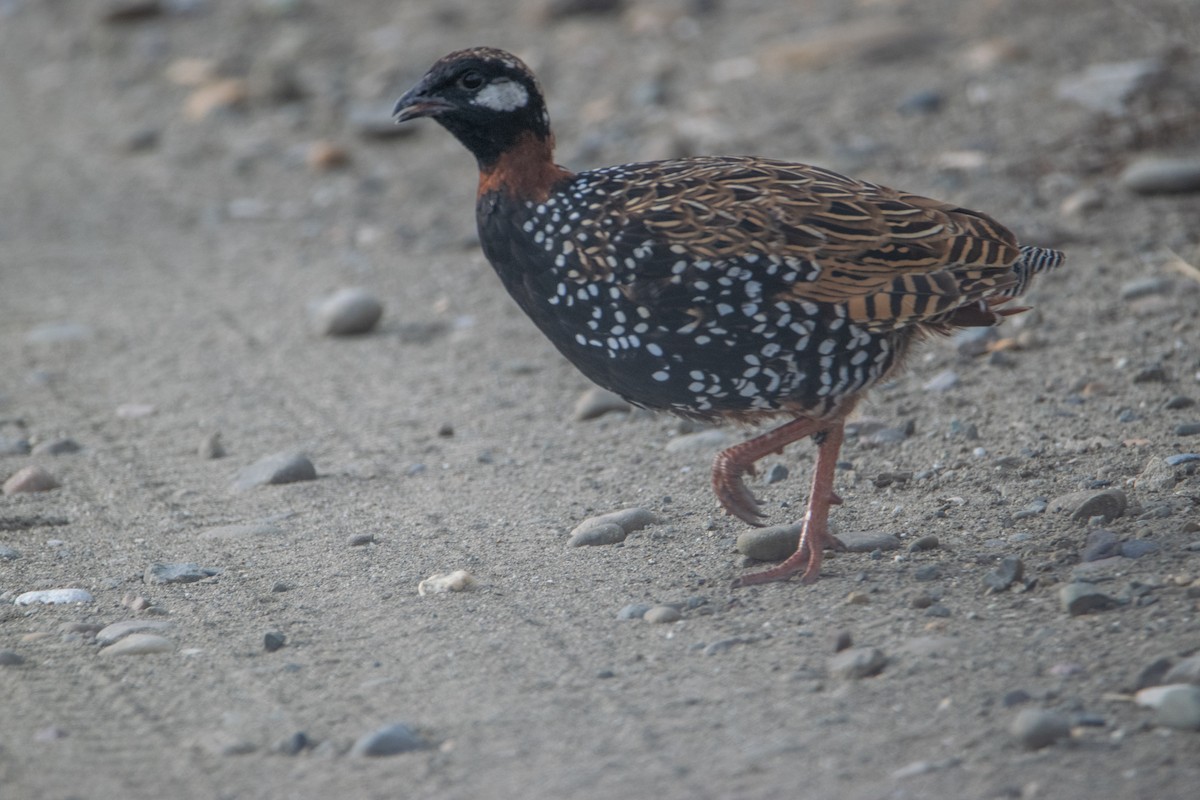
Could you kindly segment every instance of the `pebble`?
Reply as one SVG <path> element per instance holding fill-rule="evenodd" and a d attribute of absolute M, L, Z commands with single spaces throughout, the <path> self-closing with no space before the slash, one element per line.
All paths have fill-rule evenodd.
<path fill-rule="evenodd" d="M 340 168 L 349 164 L 351 160 L 349 152 L 334 141 L 324 140 L 311 141 L 305 152 L 305 162 L 308 167 L 315 172 L 322 172 Z"/>
<path fill-rule="evenodd" d="M 1181 157 L 1177 158 L 1148 156 L 1136 159 L 1127 165 L 1118 178 L 1119 184 L 1125 188 L 1136 193 L 1146 195 L 1176 193 L 1187 193 L 1200 191 L 1200 158 L 1190 157 Z"/>
<path fill-rule="evenodd" d="M 1185 423 L 1176 426 L 1174 430 L 1174 434 L 1180 436 L 1191 436 L 1200 434 L 1200 421 L 1195 422 Z"/>
<path fill-rule="evenodd" d="M 0 545 L 0 560 L 15 560 L 21 557 L 19 551 L 7 545 Z"/>
<path fill-rule="evenodd" d="M 1171 660 L 1166 657 L 1160 657 L 1142 669 L 1135 680 L 1135 689 L 1137 690 L 1160 685 L 1167 682 L 1181 682 L 1179 681 L 1166 681 L 1165 678 L 1171 669 Z"/>
<path fill-rule="evenodd" d="M 379 322 L 384 310 L 382 302 L 373 294 L 364 288 L 348 287 L 339 290 L 325 298 L 312 304 L 310 311 L 315 329 L 319 334 L 329 336 L 344 336 L 359 335 L 369 332 Z"/>
<path fill-rule="evenodd" d="M 833 653 L 839 653 L 853 646 L 853 637 L 850 631 L 842 629 L 837 631 L 833 638 Z"/>
<path fill-rule="evenodd" d="M 923 384 L 923 390 L 935 392 L 944 392 L 956 387 L 959 383 L 959 376 L 957 372 L 951 369 L 947 369 L 938 373 Z"/>
<path fill-rule="evenodd" d="M 1098 516 L 1110 521 L 1123 515 L 1127 507 L 1127 498 L 1124 492 L 1118 489 L 1105 489 L 1100 491 L 1088 490 L 1074 492 L 1054 498 L 1048 505 L 1048 511 L 1052 513 L 1069 512 L 1071 519 L 1086 521 Z"/>
<path fill-rule="evenodd" d="M 65 588 L 61 589 L 39 590 L 26 592 L 16 597 L 14 604 L 18 605 L 92 603 L 94 598 L 91 593 L 85 590 L 77 588 Z"/>
<path fill-rule="evenodd" d="M 615 617 L 619 620 L 629 620 L 642 619 L 647 611 L 653 607 L 647 604 L 633 603 L 625 606 L 620 609 Z"/>
<path fill-rule="evenodd" d="M 869 553 L 878 550 L 884 551 L 897 550 L 901 548 L 901 542 L 897 537 L 891 534 L 872 532 L 849 532 L 836 534 L 836 538 L 843 544 L 848 552 Z"/>
<path fill-rule="evenodd" d="M 1184 659 L 1167 670 L 1163 677 L 1163 683 L 1187 683 L 1200 685 L 1200 652 Z"/>
<path fill-rule="evenodd" d="M 207 459 L 217 459 L 226 456 L 226 451 L 221 440 L 221 434 L 218 432 L 212 432 L 204 435 L 197 447 L 197 454 L 200 458 Z"/>
<path fill-rule="evenodd" d="M 163 633 L 174 627 L 173 623 L 167 621 L 155 620 L 129 619 L 110 624 L 99 630 L 95 636 L 96 642 L 101 645 L 111 645 L 123 638 L 134 633 L 154 632 Z"/>
<path fill-rule="evenodd" d="M 430 748 L 430 743 L 408 724 L 403 722 L 397 722 L 378 729 L 359 738 L 351 748 L 350 755 L 358 757 L 375 757 L 395 755 Z"/>
<path fill-rule="evenodd" d="M 938 537 L 931 534 L 920 537 L 908 544 L 907 552 L 912 553 L 928 551 L 939 548 L 940 544 Z"/>
<path fill-rule="evenodd" d="M 315 744 L 304 731 L 298 731 L 277 741 L 272 746 L 272 751 L 283 755 L 294 756 L 311 747 Z"/>
<path fill-rule="evenodd" d="M 614 544 L 623 541 L 629 534 L 659 521 L 657 516 L 644 508 L 632 507 L 585 519 L 572 530 L 568 543 L 572 547 Z"/>
<path fill-rule="evenodd" d="M 346 540 L 346 544 L 351 547 L 358 547 L 367 545 L 375 542 L 375 538 L 373 533 L 365 532 L 362 532 L 349 535 Z"/>
<path fill-rule="evenodd" d="M 731 437 L 725 430 L 713 428 L 690 433 L 682 434 L 669 440 L 664 447 L 664 451 L 672 453 L 699 450 L 717 450 L 726 446 L 729 442 Z"/>
<path fill-rule="evenodd" d="M 233 488 L 238 491 L 245 491 L 259 486 L 281 484 L 311 480 L 317 477 L 315 468 L 311 461 L 304 455 L 292 452 L 282 452 L 264 458 L 242 469 L 233 481 Z"/>
<path fill-rule="evenodd" d="M 18 666 L 26 662 L 25 657 L 15 651 L 4 649 L 0 649 L 0 667 L 14 666 Z"/>
<path fill-rule="evenodd" d="M 870 604 L 870 598 L 867 593 L 859 591 L 852 591 L 845 597 L 845 603 L 849 605 L 866 605 Z"/>
<path fill-rule="evenodd" d="M 155 584 L 159 585 L 196 582 L 220 574 L 221 569 L 202 567 L 198 564 L 189 562 L 173 563 L 155 563 L 149 564 L 143 573 L 143 581 L 148 584 Z"/>
<path fill-rule="evenodd" d="M 48 472 L 43 467 L 32 465 L 20 469 L 4 482 L 2 490 L 3 494 L 8 495 L 23 493 L 32 493 L 49 491 L 60 487 L 60 483 Z"/>
<path fill-rule="evenodd" d="M 1120 554 L 1121 545 L 1116 534 L 1106 529 L 1095 529 L 1088 533 L 1083 550 L 1081 552 L 1080 557 L 1083 562 L 1090 562 L 1112 557 Z"/>
<path fill-rule="evenodd" d="M 1019 511 L 1013 514 L 1013 520 L 1019 520 L 1042 514 L 1047 510 L 1049 503 L 1045 498 L 1035 498 Z"/>
<path fill-rule="evenodd" d="M 1060 603 L 1064 611 L 1073 616 L 1083 615 L 1096 611 L 1107 610 L 1119 605 L 1119 600 L 1099 589 L 1095 584 L 1080 581 L 1076 581 L 1062 586 L 1059 591 Z"/>
<path fill-rule="evenodd" d="M 1162 276 L 1148 276 L 1123 283 L 1119 291 L 1121 299 L 1130 301 L 1156 295 L 1170 294 L 1174 288 L 1174 282 L 1169 278 Z"/>
<path fill-rule="evenodd" d="M 32 448 L 32 455 L 60 455 L 77 453 L 83 448 L 74 440 L 70 438 L 58 438 L 42 442 Z"/>
<path fill-rule="evenodd" d="M 1163 383 L 1171 381 L 1170 374 L 1161 364 L 1148 364 L 1138 369 L 1132 376 L 1132 382 L 1136 384 L 1149 383 Z"/>
<path fill-rule="evenodd" d="M 1119 62 L 1109 62 L 1093 64 L 1078 72 L 1062 78 L 1057 82 L 1056 93 L 1059 98 L 1073 102 L 1091 111 L 1104 113 L 1114 116 L 1124 116 L 1129 98 L 1152 78 L 1163 70 L 1163 64 L 1159 60 L 1146 58 Z"/>
<path fill-rule="evenodd" d="M 285 646 L 287 640 L 286 635 L 281 632 L 275 631 L 270 631 L 264 634 L 263 641 L 263 648 L 269 653 L 278 651 Z"/>
<path fill-rule="evenodd" d="M 1155 721 L 1157 725 L 1183 730 L 1200 731 L 1200 686 L 1192 684 L 1171 684 L 1143 689 L 1135 695 L 1136 702 L 1141 705 L 1155 709 Z"/>
<path fill-rule="evenodd" d="M 142 655 L 171 652 L 175 649 L 174 643 L 166 637 L 149 633 L 131 633 L 115 643 L 101 650 L 101 655 Z"/>
<path fill-rule="evenodd" d="M 764 478 L 764 482 L 769 485 L 782 482 L 788 478 L 790 473 L 787 466 L 781 463 L 775 463 L 768 470 Z"/>
<path fill-rule="evenodd" d="M 632 406 L 620 395 L 598 386 L 590 388 L 581 394 L 575 404 L 572 418 L 576 421 L 586 421 L 598 418 L 608 413 L 617 412 L 631 412 Z"/>
<path fill-rule="evenodd" d="M 470 573 L 464 570 L 457 570 L 444 574 L 434 574 L 418 583 L 418 595 L 422 595 L 464 591 L 476 585 L 476 580 Z"/>
<path fill-rule="evenodd" d="M 245 80 L 236 78 L 227 78 L 213 81 L 197 88 L 185 99 L 183 110 L 184 116 L 191 121 L 199 121 L 219 112 L 227 112 L 242 107 L 248 99 L 248 88 Z"/>
<path fill-rule="evenodd" d="M 1060 713 L 1038 708 L 1024 708 L 1017 713 L 1011 722 L 1009 730 L 1014 739 L 1024 748 L 1030 750 L 1038 750 L 1070 736 L 1071 725 L 1069 719 Z"/>
<path fill-rule="evenodd" d="M 930 582 L 938 579 L 941 575 L 940 568 L 935 564 L 926 564 L 917 568 L 913 574 L 914 579 L 920 582 Z"/>
<path fill-rule="evenodd" d="M 830 674 L 835 677 L 848 680 L 855 680 L 869 677 L 879 674 L 887 664 L 887 657 L 880 649 L 872 647 L 859 647 L 844 650 L 836 654 L 829 659 L 827 667 Z"/>
<path fill-rule="evenodd" d="M 646 610 L 642 617 L 644 621 L 656 624 L 664 624 L 678 622 L 683 616 L 677 607 L 670 605 L 655 605 Z"/>
<path fill-rule="evenodd" d="M 1134 487 L 1139 490 L 1157 492 L 1163 492 L 1171 490 L 1178 481 L 1179 477 L 1174 468 L 1177 464 L 1170 460 L 1176 456 L 1164 458 L 1154 456 L 1146 465 L 1134 480 Z"/>
<path fill-rule="evenodd" d="M 1003 558 L 997 568 L 987 573 L 984 578 L 985 587 L 989 590 L 996 593 L 1005 591 L 1022 578 L 1024 573 L 1024 565 L 1021 557 L 1009 555 Z"/>
<path fill-rule="evenodd" d="M 796 551 L 803 526 L 799 524 L 791 524 L 751 529 L 740 534 L 735 544 L 738 552 L 750 558 L 761 561 L 777 561 L 787 558 Z"/>
<path fill-rule="evenodd" d="M 944 95 L 939 91 L 932 89 L 924 89 L 911 93 L 901 99 L 895 108 L 901 115 L 931 114 L 940 110 L 944 102 Z"/>
<path fill-rule="evenodd" d="M 198 538 L 205 540 L 226 540 L 247 539 L 284 534 L 284 529 L 269 523 L 250 523 L 248 524 L 235 524 L 211 527 L 198 534 Z"/>
<path fill-rule="evenodd" d="M 29 441 L 23 438 L 0 436 L 0 456 L 27 455 L 31 452 L 31 447 Z"/>
<path fill-rule="evenodd" d="M 1162 546 L 1157 542 L 1143 539 L 1135 539 L 1121 544 L 1119 549 L 1121 556 L 1131 559 L 1136 559 L 1141 557 L 1159 552 Z"/>

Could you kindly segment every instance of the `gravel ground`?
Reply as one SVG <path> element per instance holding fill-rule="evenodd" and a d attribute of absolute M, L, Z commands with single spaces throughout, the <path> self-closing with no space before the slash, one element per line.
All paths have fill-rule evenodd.
<path fill-rule="evenodd" d="M 1190 1 L 716 0 L 457 2 L 4 2 L 0 12 L 0 620 L 0 798 L 620 797 L 699 798 L 1186 798 L 1200 785 L 1200 286 L 1200 19 Z M 478 251 L 473 222 L 474 166 L 458 144 L 432 124 L 390 125 L 390 104 L 440 54 L 483 43 L 519 52 L 543 78 L 564 164 L 577 168 L 692 153 L 750 153 L 814 163 L 991 212 L 1030 242 L 1066 249 L 1071 260 L 1026 298 L 1035 309 L 985 336 L 930 342 L 862 407 L 844 452 L 834 530 L 855 546 L 828 559 L 821 581 L 729 591 L 729 582 L 780 541 L 738 542 L 746 527 L 716 509 L 706 473 L 714 451 L 748 432 L 700 429 L 587 395 L 588 386 L 520 314 Z M 755 489 L 781 527 L 802 510 L 813 448 L 799 444 L 766 463 Z"/>

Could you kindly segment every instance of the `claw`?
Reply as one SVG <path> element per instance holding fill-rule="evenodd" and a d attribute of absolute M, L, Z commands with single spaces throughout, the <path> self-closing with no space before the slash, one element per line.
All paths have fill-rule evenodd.
<path fill-rule="evenodd" d="M 737 517 L 748 524 L 757 527 L 762 527 L 761 519 L 766 516 L 759 501 L 747 487 L 739 470 L 733 469 L 714 469 L 713 482 L 714 491 L 720 504 L 727 514 Z"/>

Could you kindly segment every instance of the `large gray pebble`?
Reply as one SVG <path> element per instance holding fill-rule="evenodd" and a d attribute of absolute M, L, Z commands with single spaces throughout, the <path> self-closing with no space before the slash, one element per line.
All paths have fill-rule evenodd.
<path fill-rule="evenodd" d="M 659 624 L 667 624 L 676 622 L 680 620 L 682 616 L 678 608 L 671 605 L 657 605 L 650 608 L 642 615 L 642 619 L 648 623 Z"/>
<path fill-rule="evenodd" d="M 623 398 L 615 393 L 600 387 L 591 387 L 579 396 L 575 404 L 572 418 L 577 421 L 585 421 L 594 419 L 611 412 L 628 412 L 632 410 L 632 406 Z"/>
<path fill-rule="evenodd" d="M 370 331 L 381 318 L 383 311 L 383 303 L 366 289 L 353 287 L 342 289 L 315 304 L 312 309 L 313 321 L 317 331 L 322 335 L 337 336 L 358 335 Z"/>
<path fill-rule="evenodd" d="M 175 649 L 174 643 L 168 638 L 156 634 L 146 633 L 131 633 L 110 646 L 103 649 L 101 653 L 108 656 L 123 655 L 144 655 L 171 652 Z"/>
<path fill-rule="evenodd" d="M 1170 668 L 1163 677 L 1163 683 L 1187 683 L 1200 685 L 1200 652 L 1181 661 Z"/>
<path fill-rule="evenodd" d="M 41 590 L 26 592 L 18 596 L 15 600 L 16 605 L 91 603 L 94 599 L 90 592 L 77 588 Z"/>
<path fill-rule="evenodd" d="M 315 468 L 311 461 L 303 454 L 291 452 L 284 452 L 268 456 L 241 470 L 233 481 L 233 489 L 243 491 L 260 486 L 282 484 L 311 480 L 317 477 Z"/>
<path fill-rule="evenodd" d="M 23 493 L 33 493 L 49 491 L 60 487 L 60 483 L 48 472 L 43 467 L 33 465 L 22 468 L 12 475 L 3 483 L 2 493 L 8 495 Z"/>
<path fill-rule="evenodd" d="M 1124 492 L 1118 489 L 1106 489 L 1102 490 L 1086 490 L 1069 493 L 1053 499 L 1049 504 L 1048 511 L 1052 513 L 1069 513 L 1071 518 L 1075 520 L 1087 521 L 1093 517 L 1099 516 L 1109 520 L 1117 519 L 1124 514 L 1128 504 L 1127 498 Z"/>
<path fill-rule="evenodd" d="M 1019 744 L 1029 750 L 1041 749 L 1069 736 L 1071 726 L 1067 717 L 1056 712 L 1035 708 L 1025 708 L 1018 712 L 1010 726 L 1010 732 Z"/>
<path fill-rule="evenodd" d="M 81 450 L 81 446 L 74 440 L 70 438 L 57 438 L 41 442 L 32 449 L 32 455 L 60 455 L 77 453 Z"/>
<path fill-rule="evenodd" d="M 736 546 L 738 552 L 750 558 L 763 561 L 775 561 L 784 559 L 790 556 L 796 551 L 803 526 L 799 524 L 793 524 L 747 530 L 738 536 Z"/>
<path fill-rule="evenodd" d="M 173 623 L 164 620 L 130 619 L 108 625 L 96 633 L 96 642 L 101 645 L 110 645 L 131 634 L 142 632 L 164 632 L 173 628 Z"/>
<path fill-rule="evenodd" d="M 574 528 L 568 541 L 569 546 L 581 546 L 613 544 L 624 540 L 628 534 L 641 529 L 658 521 L 657 516 L 644 508 L 632 507 L 586 519 Z"/>
<path fill-rule="evenodd" d="M 219 574 L 221 570 L 213 568 L 202 567 L 194 563 L 152 563 L 146 569 L 143 575 L 144 582 L 150 584 L 192 583 Z"/>
<path fill-rule="evenodd" d="M 1140 194 L 1190 193 L 1200 191 L 1200 158 L 1188 157 L 1175 158 L 1155 157 L 1144 157 L 1131 162 L 1121 173 L 1118 180 L 1121 185 L 1130 190 Z"/>
<path fill-rule="evenodd" d="M 1096 584 L 1084 582 L 1072 582 L 1061 587 L 1059 591 L 1060 603 L 1064 611 L 1073 616 L 1111 609 L 1120 604 L 1117 599 L 1098 588 Z"/>
<path fill-rule="evenodd" d="M 872 532 L 849 532 L 837 534 L 836 538 L 841 541 L 847 551 L 852 552 L 868 553 L 878 550 L 887 551 L 900 549 L 901 543 L 897 537 L 891 534 Z"/>
<path fill-rule="evenodd" d="M 1200 686 L 1192 684 L 1173 684 L 1143 689 L 1137 693 L 1136 700 L 1139 704 L 1155 709 L 1155 722 L 1161 726 L 1184 730 L 1200 730 Z"/>
<path fill-rule="evenodd" d="M 871 647 L 849 648 L 832 656 L 828 662 L 828 671 L 832 676 L 849 680 L 861 679 L 879 674 L 887 664 L 887 657 L 880 649 Z"/>
<path fill-rule="evenodd" d="M 370 757 L 389 756 L 428 748 L 431 744 L 408 724 L 400 722 L 383 727 L 365 735 L 356 741 L 350 751 L 351 756 Z"/>

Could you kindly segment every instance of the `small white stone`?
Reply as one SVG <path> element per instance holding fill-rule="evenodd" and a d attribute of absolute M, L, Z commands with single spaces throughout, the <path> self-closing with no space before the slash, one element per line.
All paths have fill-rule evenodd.
<path fill-rule="evenodd" d="M 435 593 L 458 592 L 463 591 L 475 585 L 476 581 L 472 575 L 464 570 L 457 570 L 447 574 L 435 574 L 422 581 L 418 584 L 418 594 L 422 596 Z"/>
<path fill-rule="evenodd" d="M 146 633 L 131 633 L 115 643 L 101 650 L 101 655 L 142 655 L 171 652 L 175 649 L 174 643 L 168 638 L 154 634 Z"/>
<path fill-rule="evenodd" d="M 14 602 L 18 605 L 55 604 L 89 603 L 93 602 L 93 596 L 86 590 L 75 588 L 42 590 L 26 592 L 18 596 Z"/>

